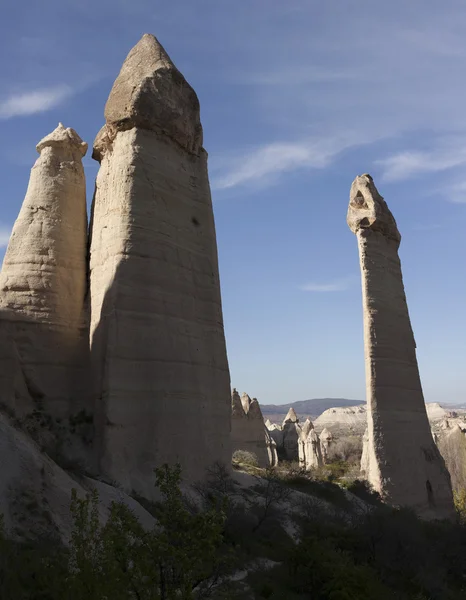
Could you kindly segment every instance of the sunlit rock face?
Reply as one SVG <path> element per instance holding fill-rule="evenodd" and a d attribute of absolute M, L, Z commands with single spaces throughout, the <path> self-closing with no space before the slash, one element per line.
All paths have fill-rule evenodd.
<path fill-rule="evenodd" d="M 246 393 L 240 397 L 235 387 L 232 392 L 232 399 L 231 403 L 232 411 L 231 431 L 232 451 L 241 450 L 253 453 L 257 458 L 259 466 L 264 468 L 278 464 L 276 444 L 272 438 L 268 429 L 265 424 L 259 403 L 256 398 L 251 399 Z"/>
<path fill-rule="evenodd" d="M 32 169 L 26 195 L 11 235 L 0 276 L 0 351 L 3 356 L 0 377 L 2 399 L 17 416 L 23 418 L 34 412 L 41 415 L 41 425 L 64 420 L 87 410 L 87 418 L 92 419 L 88 385 L 89 355 L 88 345 L 89 325 L 87 306 L 87 226 L 85 179 L 82 161 L 88 147 L 74 130 L 60 125 L 38 143 L 37 150 L 40 155 Z"/>
<path fill-rule="evenodd" d="M 364 336 L 368 425 L 366 447 L 363 454 L 363 467 L 371 484 L 390 504 L 409 506 L 425 519 L 453 518 L 454 512 L 450 477 L 432 437 L 425 407 L 415 351 L 416 347 L 407 306 L 398 251 L 401 238 L 394 218 L 369 175 L 361 175 L 352 183 L 347 219 L 348 226 L 357 235 L 362 279 Z"/>
<path fill-rule="evenodd" d="M 148 497 L 154 494 L 154 466 L 180 461 L 185 478 L 200 479 L 213 461 L 231 463 L 230 424 L 230 384 L 222 315 L 215 229 L 207 168 L 207 155 L 203 147 L 198 98 L 154 36 L 145 35 L 129 54 L 113 87 L 105 108 L 106 124 L 96 138 L 93 155 L 100 163 L 92 212 L 90 258 L 91 316 L 91 346 L 94 392 L 98 416 L 96 445 L 101 470 L 109 478 Z"/>

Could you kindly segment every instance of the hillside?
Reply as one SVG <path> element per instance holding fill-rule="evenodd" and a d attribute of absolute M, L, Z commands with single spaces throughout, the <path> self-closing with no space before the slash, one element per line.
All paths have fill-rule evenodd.
<path fill-rule="evenodd" d="M 364 401 L 351 399 L 339 398 L 315 398 L 281 405 L 265 404 L 261 404 L 261 409 L 263 414 L 272 421 L 278 421 L 283 420 L 290 407 L 293 408 L 300 419 L 307 418 L 315 419 L 319 416 L 326 410 L 330 408 L 339 407 L 356 406 L 364 403 Z"/>

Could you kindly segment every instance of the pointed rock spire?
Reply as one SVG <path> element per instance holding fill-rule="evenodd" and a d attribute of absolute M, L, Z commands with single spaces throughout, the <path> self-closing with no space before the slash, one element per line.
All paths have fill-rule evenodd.
<path fill-rule="evenodd" d="M 241 397 L 241 402 L 245 413 L 247 414 L 249 413 L 250 405 L 252 401 L 248 394 L 247 393 L 243 393 Z"/>
<path fill-rule="evenodd" d="M 134 46 L 128 55 L 113 86 L 105 107 L 105 116 L 109 138 L 112 139 L 117 131 L 122 131 L 135 127 L 151 130 L 166 135 L 179 144 L 190 153 L 198 154 L 203 141 L 199 101 L 195 92 L 175 66 L 163 47 L 153 34 L 144 34 L 140 41 Z"/>
<path fill-rule="evenodd" d="M 302 439 L 306 439 L 309 433 L 313 428 L 314 430 L 314 426 L 313 424 L 309 418 L 307 418 L 302 427 L 301 434 Z"/>
<path fill-rule="evenodd" d="M 246 416 L 243 407 L 240 396 L 235 387 L 234 389 L 233 387 L 231 399 L 232 398 L 231 404 L 232 402 L 232 418 L 243 418 Z"/>
<path fill-rule="evenodd" d="M 283 426 L 286 423 L 295 423 L 299 422 L 299 420 L 293 407 L 290 407 L 290 408 L 283 422 Z"/>
<path fill-rule="evenodd" d="M 249 406 L 249 410 L 248 414 L 248 418 L 259 419 L 263 422 L 263 417 L 261 409 L 258 401 L 257 398 L 253 398 Z"/>

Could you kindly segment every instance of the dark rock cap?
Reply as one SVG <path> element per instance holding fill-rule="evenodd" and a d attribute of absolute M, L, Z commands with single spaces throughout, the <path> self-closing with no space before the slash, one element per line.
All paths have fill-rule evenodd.
<path fill-rule="evenodd" d="M 198 154 L 202 146 L 203 136 L 200 120 L 200 108 L 199 101 L 195 92 L 175 66 L 162 46 L 152 34 L 145 34 L 129 53 L 113 86 L 105 107 L 105 115 L 108 139 L 112 140 L 118 131 L 123 131 L 135 127 L 151 130 L 168 136 L 190 153 Z M 102 152 L 102 148 L 96 148 L 96 159 Z M 105 136 L 100 133 L 99 142 Z"/>

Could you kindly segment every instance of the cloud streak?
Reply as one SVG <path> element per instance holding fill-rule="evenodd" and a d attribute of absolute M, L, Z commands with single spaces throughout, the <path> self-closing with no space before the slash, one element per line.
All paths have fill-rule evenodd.
<path fill-rule="evenodd" d="M 349 134 L 341 137 L 317 139 L 297 142 L 279 142 L 266 144 L 231 160 L 228 167 L 214 177 L 212 183 L 213 189 L 224 190 L 247 184 L 253 184 L 264 187 L 276 182 L 278 178 L 286 173 L 302 169 L 323 169 L 333 162 L 339 154 L 348 148 L 366 143 L 371 141 Z"/>
<path fill-rule="evenodd" d="M 0 102 L 0 119 L 4 120 L 19 117 L 45 112 L 60 105 L 73 94 L 73 90 L 67 85 L 60 85 L 53 87 L 38 89 L 23 93 L 12 95 Z"/>
<path fill-rule="evenodd" d="M 299 287 L 300 290 L 308 292 L 324 293 L 333 292 L 338 292 L 347 290 L 350 286 L 353 278 L 342 278 L 344 279 L 339 279 L 332 282 L 322 283 L 314 282 L 310 282 Z"/>
<path fill-rule="evenodd" d="M 457 167 L 466 163 L 466 139 L 463 137 L 451 137 L 449 138 L 441 138 L 433 141 L 434 149 L 429 151 L 403 151 L 383 159 L 375 161 L 375 165 L 381 168 L 382 179 L 387 182 L 399 182 L 427 173 L 436 173 Z"/>

